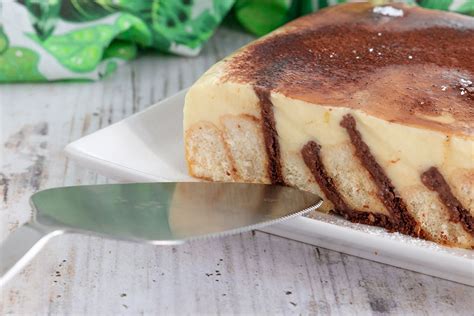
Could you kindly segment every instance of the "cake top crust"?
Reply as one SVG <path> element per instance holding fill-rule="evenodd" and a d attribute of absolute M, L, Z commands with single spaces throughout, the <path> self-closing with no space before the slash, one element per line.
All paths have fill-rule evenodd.
<path fill-rule="evenodd" d="M 449 134 L 474 136 L 474 18 L 451 13 L 430 10 L 398 4 L 380 7 L 374 7 L 365 2 L 335 6 L 295 20 L 267 36 L 248 45 L 226 60 L 224 81 L 246 83 L 297 99 L 317 104 L 358 109 L 370 115 L 392 122 L 440 131 Z"/>

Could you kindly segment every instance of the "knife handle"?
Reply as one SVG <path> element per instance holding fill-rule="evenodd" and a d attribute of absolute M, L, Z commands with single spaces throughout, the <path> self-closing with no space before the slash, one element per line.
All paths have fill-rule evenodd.
<path fill-rule="evenodd" d="M 0 245 L 0 286 L 2 286 L 18 272 L 37 254 L 50 238 L 64 233 L 63 230 L 47 227 L 43 227 L 36 223 L 29 222 L 18 228 L 5 239 Z"/>

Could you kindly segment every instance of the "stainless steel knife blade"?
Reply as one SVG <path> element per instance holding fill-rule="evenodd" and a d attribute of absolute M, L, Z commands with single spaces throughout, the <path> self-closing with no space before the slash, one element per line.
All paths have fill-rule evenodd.
<path fill-rule="evenodd" d="M 141 183 L 96 185 L 54 188 L 38 192 L 31 197 L 30 202 L 35 215 L 31 221 L 14 231 L 0 246 L 0 286 L 4 283 L 28 262 L 50 238 L 67 232 L 92 234 L 115 239 L 160 245 L 169 245 L 178 244 L 191 239 L 220 236 L 252 230 L 303 214 L 315 209 L 321 205 L 322 199 L 316 195 L 289 187 L 259 184 L 194 182 L 190 183 Z"/>

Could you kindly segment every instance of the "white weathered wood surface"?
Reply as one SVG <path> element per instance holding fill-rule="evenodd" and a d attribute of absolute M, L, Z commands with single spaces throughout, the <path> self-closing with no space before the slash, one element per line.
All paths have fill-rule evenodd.
<path fill-rule="evenodd" d="M 51 241 L 32 263 L 1 290 L 0 315 L 61 314 L 93 315 L 148 314 L 359 314 L 474 315 L 474 289 L 469 287 L 273 236 L 257 232 L 214 240 L 193 242 L 179 247 L 158 247 L 125 243 L 78 235 L 62 236 Z M 230 29 L 221 29 L 207 45 L 199 57 L 187 58 L 149 54 L 123 67 L 109 79 L 95 83 L 71 83 L 8 85 L 0 86 L 2 165 L 0 176 L 0 240 L 31 217 L 27 199 L 33 192 L 50 187 L 67 185 L 105 183 L 107 179 L 85 170 L 66 159 L 62 151 L 67 143 L 124 118 L 190 85 L 212 64 L 252 38 Z"/>

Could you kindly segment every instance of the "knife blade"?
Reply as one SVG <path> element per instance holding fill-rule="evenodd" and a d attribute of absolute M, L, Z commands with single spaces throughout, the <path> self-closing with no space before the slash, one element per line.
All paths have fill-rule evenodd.
<path fill-rule="evenodd" d="M 273 185 L 237 183 L 182 182 L 170 183 L 143 183 L 76 186 L 49 189 L 36 193 L 31 197 L 30 202 L 34 215 L 31 221 L 14 231 L 0 246 L 0 285 L 2 285 L 24 266 L 46 243 L 50 238 L 66 233 L 79 233 L 96 235 L 114 239 L 157 245 L 176 245 L 192 239 L 215 237 L 244 232 L 280 222 L 306 213 L 319 207 L 323 203 L 319 196 L 293 188 Z"/>

